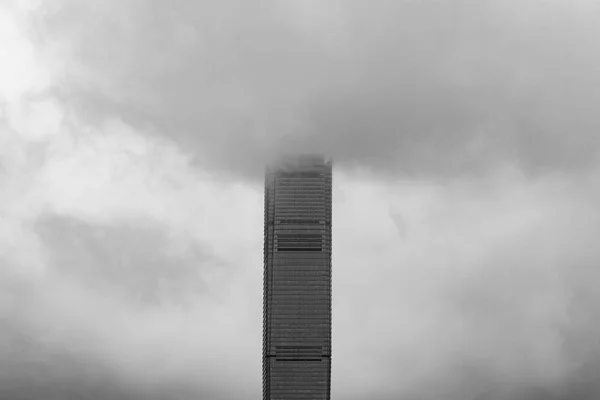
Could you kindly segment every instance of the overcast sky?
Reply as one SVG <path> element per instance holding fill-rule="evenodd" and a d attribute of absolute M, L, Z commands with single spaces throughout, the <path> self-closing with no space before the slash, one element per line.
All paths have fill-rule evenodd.
<path fill-rule="evenodd" d="M 261 397 L 263 167 L 272 157 L 291 150 L 320 150 L 334 157 L 333 352 L 332 394 L 333 400 L 584 400 L 600 398 L 600 245 L 600 116 L 600 4 L 593 0 L 91 0 L 0 1 L 0 400 L 126 400 L 257 399 Z"/>

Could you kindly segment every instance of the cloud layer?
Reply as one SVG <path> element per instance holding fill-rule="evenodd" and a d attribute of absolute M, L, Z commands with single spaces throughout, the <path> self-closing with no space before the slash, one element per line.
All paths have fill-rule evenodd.
<path fill-rule="evenodd" d="M 596 83 L 596 3 L 457 1 L 450 5 L 432 1 L 312 1 L 200 2 L 118 1 L 85 2 L 65 0 L 53 3 L 7 2 L 0 6 L 0 48 L 6 55 L 0 65 L 0 326 L 0 398 L 233 399 L 260 396 L 262 265 L 262 188 L 259 180 L 264 163 L 281 152 L 320 149 L 334 155 L 334 346 L 333 397 L 339 399 L 594 399 L 600 397 L 598 323 L 600 317 L 596 241 L 600 224 L 595 103 L 600 92 Z"/>
<path fill-rule="evenodd" d="M 72 0 L 39 9 L 46 43 L 60 42 L 68 72 L 56 86 L 63 96 L 76 100 L 88 114 L 121 116 L 136 126 L 153 127 L 188 148 L 193 147 L 198 162 L 242 174 L 259 174 L 262 162 L 274 152 L 291 147 L 326 149 L 343 166 L 358 164 L 392 175 L 447 177 L 459 174 L 478 174 L 505 162 L 517 163 L 531 174 L 545 174 L 549 171 L 587 168 L 596 161 L 598 120 L 593 107 L 600 95 L 594 72 L 600 67 L 595 51 L 597 34 L 596 3 L 583 1 L 575 5 L 559 0 L 543 2 L 529 1 L 461 0 L 448 5 L 437 1 L 370 2 L 368 6 L 359 1 L 262 1 L 254 2 L 123 2 L 107 1 L 90 8 Z"/>

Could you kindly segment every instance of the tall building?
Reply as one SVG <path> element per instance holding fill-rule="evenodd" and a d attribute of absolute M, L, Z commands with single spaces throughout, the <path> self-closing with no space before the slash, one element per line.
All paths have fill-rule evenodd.
<path fill-rule="evenodd" d="M 331 264 L 332 244 L 331 240 L 332 204 L 332 162 L 326 158 L 318 156 L 294 156 L 267 167 L 265 179 L 263 336 L 263 400 L 330 400 L 331 365 Z"/>

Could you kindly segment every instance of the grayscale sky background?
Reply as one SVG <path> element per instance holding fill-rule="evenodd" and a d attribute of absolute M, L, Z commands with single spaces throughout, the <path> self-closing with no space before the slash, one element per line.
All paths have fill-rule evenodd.
<path fill-rule="evenodd" d="M 592 0 L 169 0 L 92 0 L 0 1 L 0 400 L 125 400 L 255 399 L 261 397 L 262 261 L 262 169 L 265 162 L 285 151 L 322 149 L 334 156 L 334 298 L 332 391 L 334 400 L 584 400 L 600 398 L 600 246 L 600 116 L 600 3 Z"/>

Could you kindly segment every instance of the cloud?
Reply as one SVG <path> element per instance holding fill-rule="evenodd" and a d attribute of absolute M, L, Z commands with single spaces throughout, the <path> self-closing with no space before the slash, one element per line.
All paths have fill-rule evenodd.
<path fill-rule="evenodd" d="M 235 395 L 237 388 L 224 389 L 226 378 L 242 374 L 245 364 L 233 368 L 217 355 L 221 348 L 214 346 L 249 325 L 247 317 L 232 317 L 231 304 L 237 312 L 260 307 L 258 291 L 254 304 L 247 299 L 248 280 L 260 288 L 260 254 L 248 254 L 249 249 L 261 247 L 261 235 L 248 235 L 260 230 L 261 198 L 243 182 L 231 182 L 191 168 L 187 155 L 168 138 L 148 137 L 116 118 L 107 118 L 95 125 L 86 122 L 75 108 L 29 78 L 4 89 L 0 152 L 2 197 L 0 259 L 3 293 L 0 299 L 1 353 L 5 362 L 0 372 L 0 397 L 35 399 L 43 393 L 48 398 L 82 397 L 87 398 L 186 398 L 205 395 L 215 399 Z M 10 83 L 21 69 L 43 76 L 53 74 L 38 52 L 13 52 L 13 64 L 22 66 L 5 72 L 1 78 Z M 15 35 L 5 38 L 16 50 L 30 49 L 29 33 L 17 23 L 19 11 L 6 12 L 6 20 L 13 22 Z M 252 346 L 238 339 L 227 348 L 245 355 Z M 246 340 L 260 342 L 259 321 Z M 234 221 L 243 219 L 251 225 L 222 222 L 224 214 Z M 261 357 L 258 345 L 254 357 L 242 356 L 247 360 Z M 236 380 L 252 385 L 252 381 L 243 377 Z M 257 237 L 242 242 L 239 237 Z M 238 198 L 245 198 L 245 203 L 237 205 Z"/>
<path fill-rule="evenodd" d="M 16 100 L 21 96 L 32 90 L 43 88 L 49 84 L 48 77 L 43 70 L 37 68 L 37 62 L 33 44 L 23 36 L 19 25 L 8 11 L 3 8 L 0 14 L 1 28 L 0 35 L 3 63 L 0 72 L 0 91 L 2 94 L 1 102 Z"/>
<path fill-rule="evenodd" d="M 585 280 L 596 281 L 597 275 L 588 271 L 598 254 L 582 238 L 593 238 L 592 227 L 598 215 L 594 207 L 573 207 L 580 193 L 569 193 L 566 185 L 547 180 L 534 189 L 528 181 L 510 173 L 494 180 L 493 189 L 477 193 L 473 188 L 445 187 L 432 197 L 430 187 L 416 188 L 411 183 L 396 186 L 398 202 L 406 198 L 405 191 L 422 200 L 421 211 L 408 213 L 415 205 L 398 203 L 395 210 L 409 214 L 405 238 L 395 235 L 393 222 L 386 220 L 386 202 L 394 201 L 386 192 L 390 187 L 363 184 L 347 197 L 347 204 L 337 204 L 335 275 L 336 300 L 334 333 L 337 353 L 333 383 L 339 388 L 352 388 L 355 398 L 361 398 L 370 393 L 379 398 L 396 398 L 400 395 L 425 399 L 444 398 L 536 399 L 536 390 L 563 400 L 587 386 L 589 393 L 582 398 L 593 398 L 597 390 L 589 377 L 595 369 L 592 361 L 596 356 L 583 356 L 577 342 L 595 329 L 585 323 L 595 307 L 579 296 L 583 293 L 595 298 L 597 291 L 586 285 Z M 369 210 L 368 215 L 355 210 Z"/>
<path fill-rule="evenodd" d="M 592 82 L 599 63 L 594 51 L 597 34 L 596 4 L 582 1 L 575 6 L 562 1 L 537 2 L 461 1 L 446 5 L 436 1 L 371 2 L 368 7 L 358 1 L 303 2 L 299 1 L 270 2 L 265 0 L 249 4 L 242 2 L 104 2 L 92 8 L 73 1 L 40 8 L 39 26 L 44 28 L 46 43 L 61 43 L 69 70 L 56 85 L 57 91 L 93 115 L 119 115 L 135 126 L 151 126 L 193 151 L 196 162 L 243 175 L 259 175 L 264 159 L 287 148 L 321 149 L 333 154 L 340 167 L 359 165 L 391 175 L 440 177 L 480 174 L 505 163 L 517 163 L 534 176 L 562 169 L 584 170 L 597 161 L 597 119 L 593 107 L 600 94 Z"/>
<path fill-rule="evenodd" d="M 598 397 L 597 292 L 598 195 L 596 155 L 595 76 L 593 3 L 527 2 L 459 1 L 450 5 L 427 1 L 358 3 L 289 0 L 280 2 L 153 2 L 120 1 L 19 4 L 3 9 L 0 42 L 12 57 L 0 70 L 0 330 L 0 359 L 0 398 L 118 398 L 233 399 L 260 395 L 262 264 L 262 186 L 256 182 L 264 161 L 282 151 L 319 147 L 334 154 L 334 339 L 333 394 L 335 398 L 496 399 L 593 399 Z"/>

